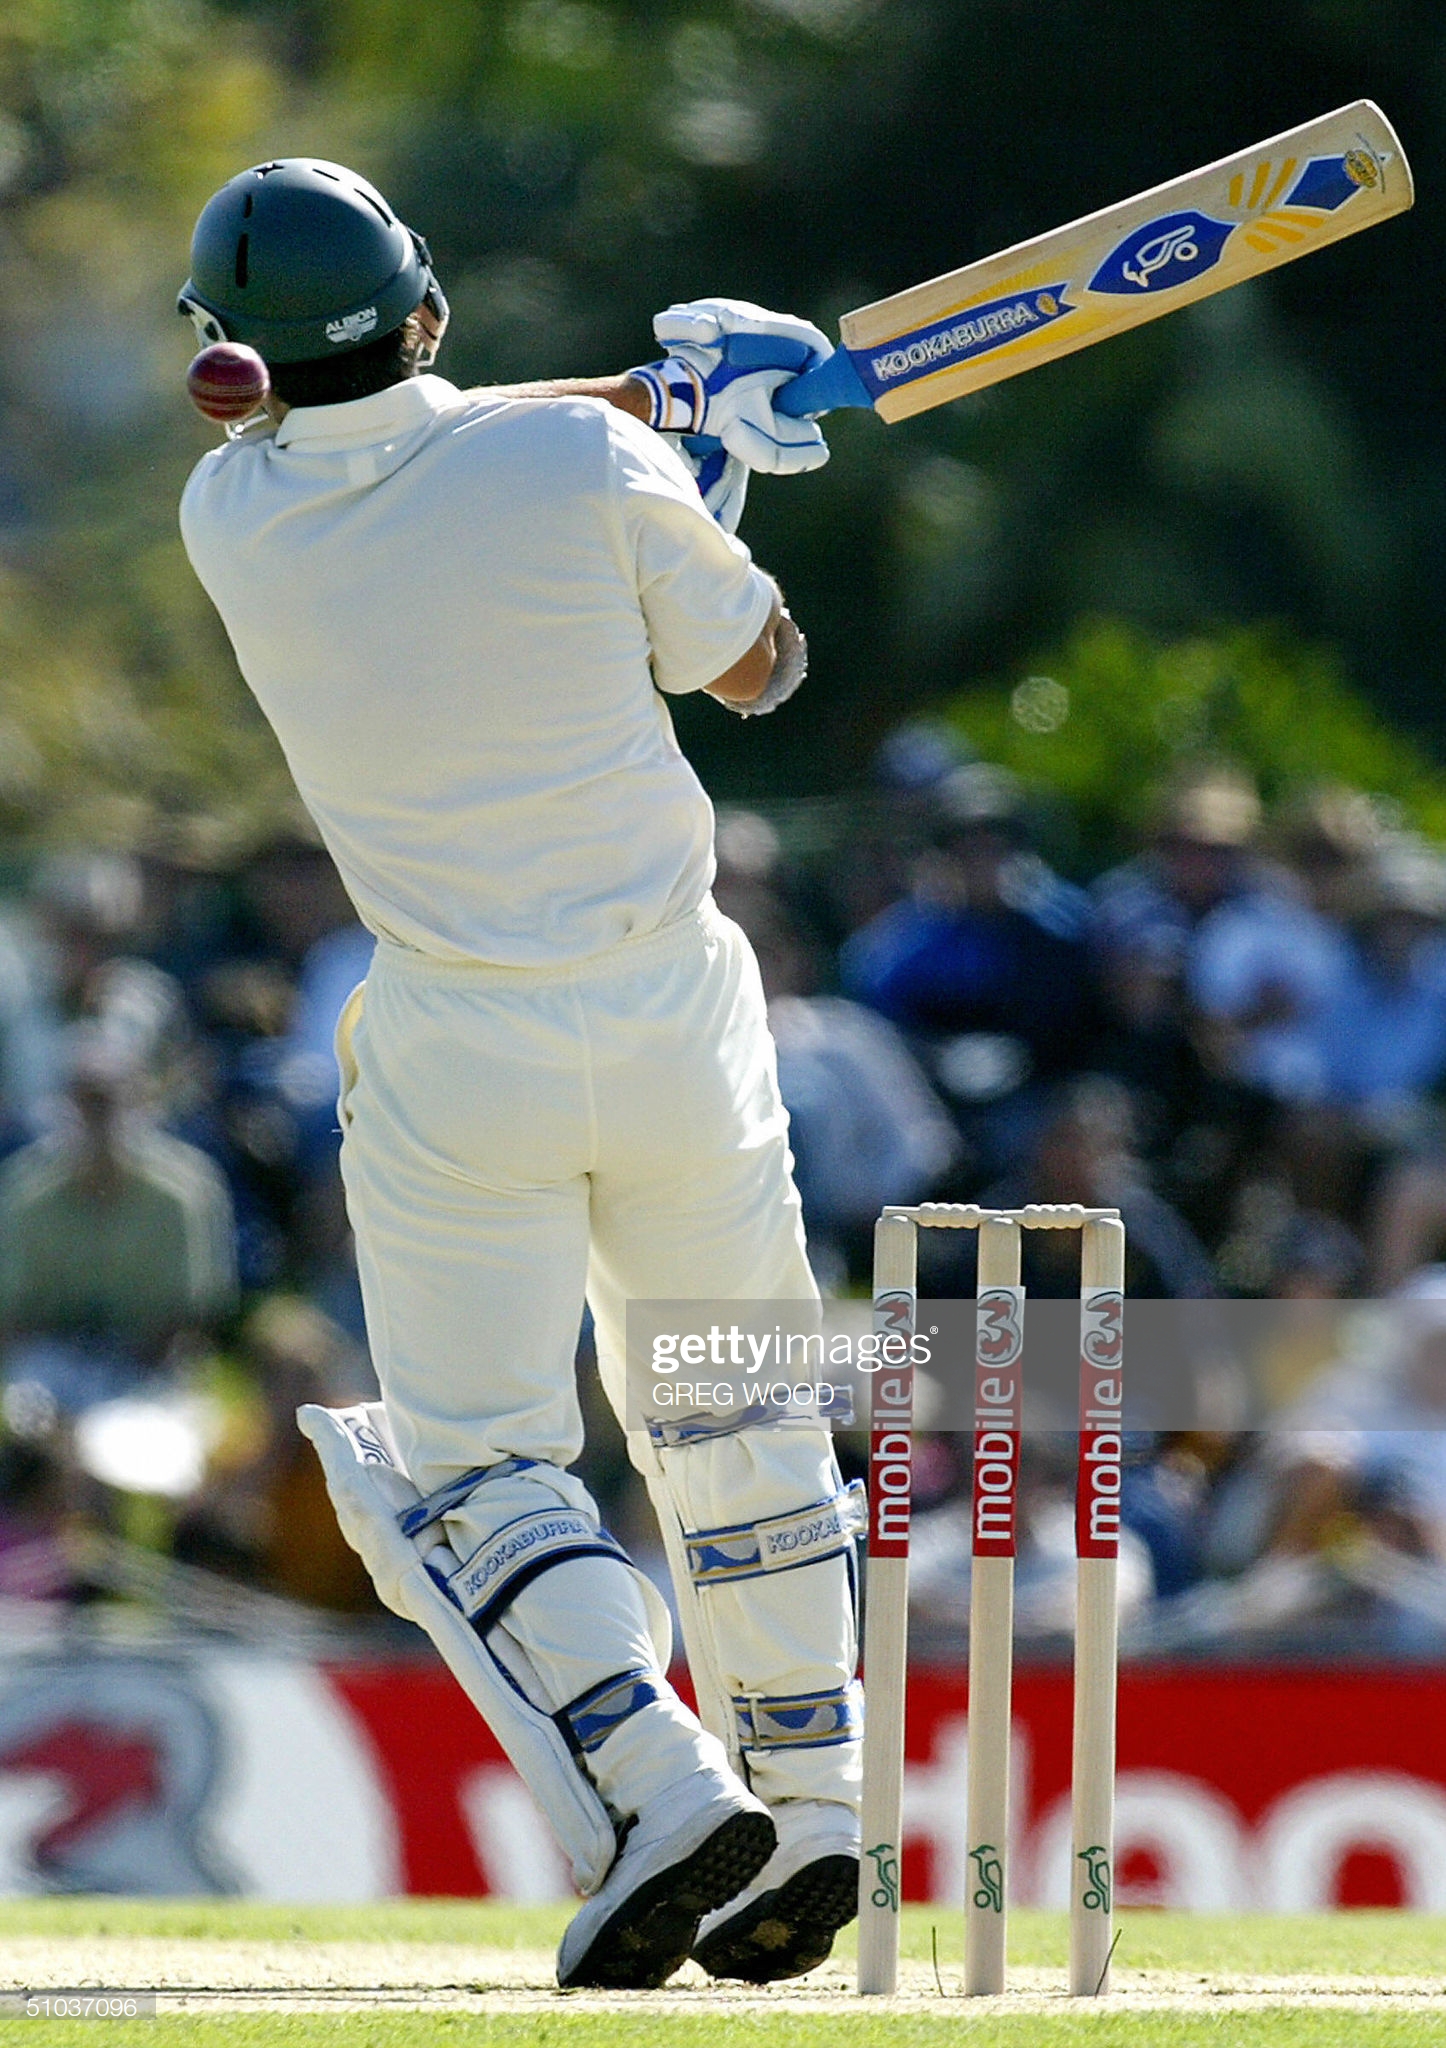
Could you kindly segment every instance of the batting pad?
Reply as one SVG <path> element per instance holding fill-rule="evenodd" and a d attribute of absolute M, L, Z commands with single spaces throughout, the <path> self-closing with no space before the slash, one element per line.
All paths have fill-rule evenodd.
<path fill-rule="evenodd" d="M 577 1762 L 578 1741 L 570 1726 L 566 1736 L 553 1716 L 576 1703 L 537 1704 L 530 1695 L 542 1688 L 514 1640 L 507 1640 L 505 1667 L 484 1634 L 477 1633 L 447 1589 L 463 1568 L 460 1559 L 431 1524 L 414 1539 L 402 1534 L 397 1519 L 420 1506 L 422 1497 L 403 1471 L 380 1402 L 334 1410 L 311 1404 L 298 1409 L 298 1425 L 317 1450 L 342 1533 L 365 1564 L 385 1605 L 425 1631 L 545 1812 L 571 1862 L 575 1884 L 585 1896 L 599 1889 L 617 1853 L 617 1836 L 611 1815 Z"/>
<path fill-rule="evenodd" d="M 857 1490 L 842 1486 L 828 1433 L 808 1423 L 775 1423 L 673 1446 L 652 1443 L 648 1490 L 662 1527 L 703 1724 L 720 1738 L 750 1787 L 765 1801 L 822 1800 L 856 1806 L 861 1772 L 861 1703 L 854 1677 L 857 1653 L 853 1545 L 861 1520 Z"/>

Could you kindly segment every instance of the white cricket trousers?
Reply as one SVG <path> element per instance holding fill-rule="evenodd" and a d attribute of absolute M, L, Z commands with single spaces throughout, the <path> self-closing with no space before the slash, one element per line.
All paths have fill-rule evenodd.
<path fill-rule="evenodd" d="M 424 1494 L 477 1467 L 519 1456 L 567 1468 L 583 1446 L 573 1364 L 585 1295 L 593 1311 L 604 1387 L 623 1421 L 625 1312 L 628 1299 L 814 1299 L 757 963 L 744 934 L 709 901 L 677 923 L 578 964 L 536 969 L 446 963 L 383 943 L 339 1025 L 343 1171 L 376 1370 L 401 1453 Z M 726 1695 L 822 1694 L 847 1684 L 854 1670 L 854 1625 L 844 1560 L 708 1592 L 709 1677 L 695 1668 L 705 1720 L 723 1736 Z M 717 1527 L 790 1511 L 829 1495 L 837 1484 L 826 1430 L 799 1423 L 750 1430 L 711 1446 L 665 1454 L 665 1488 L 684 1527 Z M 769 1760 L 756 1787 L 764 1797 L 853 1797 L 856 1756 L 820 1750 Z M 645 1435 L 630 1434 L 630 1449 L 657 1500 L 662 1466 Z M 700 1611 L 678 1588 L 692 1654 Z"/>
<path fill-rule="evenodd" d="M 757 963 L 745 936 L 708 901 L 681 921 L 580 963 L 536 969 L 450 963 L 381 943 L 338 1028 L 343 1172 L 375 1367 L 411 1478 L 426 1493 L 472 1468 L 519 1455 L 568 1467 L 583 1447 L 573 1368 L 585 1294 L 593 1310 L 604 1383 L 621 1420 L 625 1306 L 628 1299 L 814 1299 Z"/>

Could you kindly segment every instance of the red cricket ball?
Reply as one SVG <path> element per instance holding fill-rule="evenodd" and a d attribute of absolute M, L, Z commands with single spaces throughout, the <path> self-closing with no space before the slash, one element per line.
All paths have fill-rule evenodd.
<path fill-rule="evenodd" d="M 261 406 L 270 388 L 269 372 L 261 356 L 247 345 L 224 341 L 209 345 L 193 358 L 187 372 L 187 387 L 192 400 L 202 414 L 214 422 L 231 425 L 246 419 Z"/>

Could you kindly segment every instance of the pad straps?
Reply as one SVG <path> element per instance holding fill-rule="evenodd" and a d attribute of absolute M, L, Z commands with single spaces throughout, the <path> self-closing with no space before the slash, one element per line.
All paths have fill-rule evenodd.
<path fill-rule="evenodd" d="M 854 1420 L 853 1388 L 846 1384 L 819 1385 L 816 1389 L 817 1399 L 806 1404 L 795 1401 L 792 1396 L 753 1403 L 728 1414 L 693 1411 L 677 1419 L 655 1416 L 647 1419 L 647 1430 L 655 1449 L 681 1448 L 735 1434 L 751 1428 L 789 1420 L 823 1421 L 840 1428 L 850 1427 Z"/>
<path fill-rule="evenodd" d="M 830 1747 L 858 1740 L 863 1733 L 863 1694 L 857 1680 L 841 1688 L 823 1692 L 776 1696 L 734 1695 L 732 1700 L 742 1750 Z"/>
<path fill-rule="evenodd" d="M 553 1719 L 573 1755 L 588 1755 L 601 1746 L 623 1721 L 643 1708 L 671 1695 L 671 1690 L 656 1673 L 640 1667 L 611 1677 L 584 1692 L 553 1715 Z"/>
<path fill-rule="evenodd" d="M 584 1511 L 561 1506 L 527 1513 L 502 1526 L 445 1580 L 448 1594 L 476 1629 L 486 1631 L 534 1578 L 552 1567 L 581 1557 L 600 1556 L 631 1566 L 626 1551 Z"/>
<path fill-rule="evenodd" d="M 855 1537 L 867 1527 L 865 1488 L 857 1479 L 834 1495 L 793 1512 L 758 1522 L 684 1534 L 690 1576 L 698 1587 L 736 1582 L 777 1571 L 793 1569 L 851 1551 Z"/>
<path fill-rule="evenodd" d="M 493 1466 L 472 1469 L 429 1494 L 398 1516 L 398 1525 L 403 1535 L 413 1539 L 461 1504 L 483 1483 L 534 1468 L 537 1460 L 514 1456 Z"/>

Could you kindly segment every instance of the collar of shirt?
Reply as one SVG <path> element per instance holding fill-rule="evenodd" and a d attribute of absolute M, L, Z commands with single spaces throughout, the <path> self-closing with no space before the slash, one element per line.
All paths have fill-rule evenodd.
<path fill-rule="evenodd" d="M 461 395 L 452 383 L 431 373 L 404 380 L 365 398 L 324 406 L 290 408 L 276 431 L 277 446 L 338 449 L 366 447 L 424 426 L 428 420 L 457 403 Z"/>

